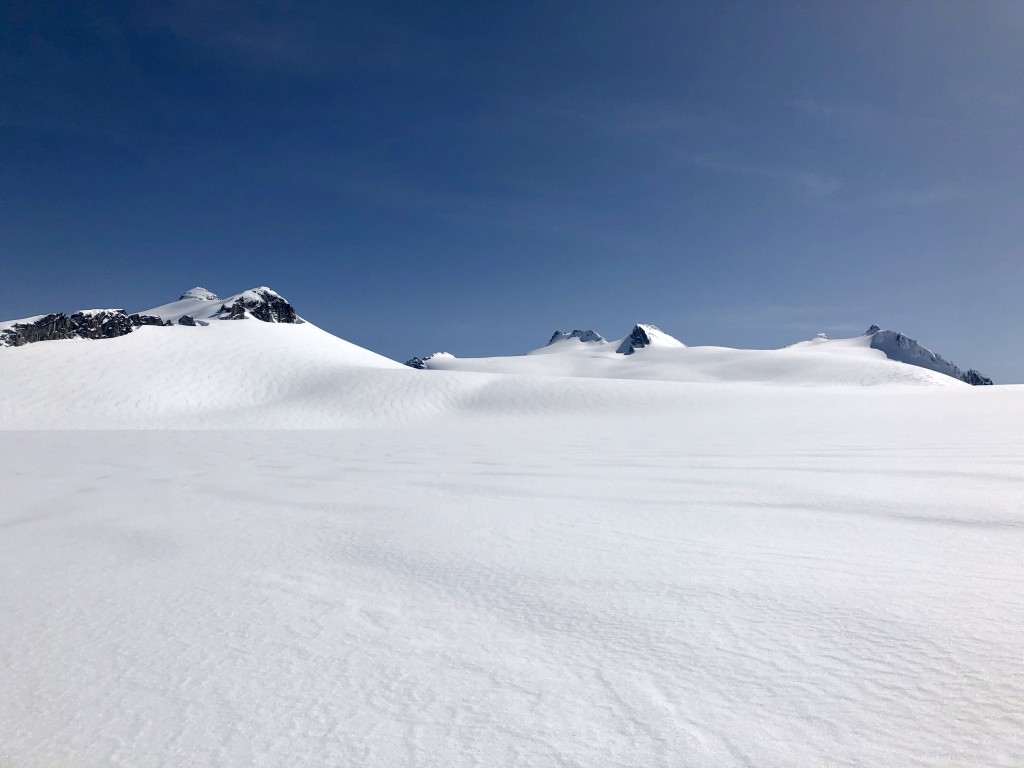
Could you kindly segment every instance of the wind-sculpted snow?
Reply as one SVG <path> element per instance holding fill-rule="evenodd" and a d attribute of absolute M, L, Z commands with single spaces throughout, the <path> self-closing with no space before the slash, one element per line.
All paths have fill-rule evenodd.
<path fill-rule="evenodd" d="M 337 431 L 0 432 L 4 487 L 0 543 L 0 764 L 17 768 L 63 765 L 158 766 L 788 766 L 963 766 L 1024 764 L 1024 564 L 1024 465 L 1024 388 L 803 389 L 480 376 L 363 368 L 361 373 L 403 383 L 382 395 L 391 426 Z M 421 381 L 438 390 L 449 416 L 410 426 Z"/>
<path fill-rule="evenodd" d="M 475 362 L 484 372 L 413 370 L 303 323 L 210 321 L 194 307 L 221 300 L 186 297 L 197 324 L 147 327 L 102 342 L 76 338 L 0 349 L 0 617 L 0 766 L 445 766 L 959 766 L 1024 764 L 1024 495 L 1024 387 L 971 387 L 942 374 L 886 359 L 865 340 L 815 340 L 774 352 L 650 345 L 623 356 L 612 345 L 567 338 L 561 351 Z"/>

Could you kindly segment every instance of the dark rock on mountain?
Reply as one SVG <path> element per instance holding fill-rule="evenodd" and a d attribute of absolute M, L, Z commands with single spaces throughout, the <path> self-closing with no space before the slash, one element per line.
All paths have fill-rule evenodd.
<path fill-rule="evenodd" d="M 40 341 L 74 338 L 75 334 L 69 317 L 63 313 L 51 313 L 31 322 L 15 324 L 6 329 L 0 331 L 0 345 L 16 347 Z"/>
<path fill-rule="evenodd" d="M 238 298 L 229 308 L 226 304 L 221 306 L 220 315 L 219 319 L 226 320 L 242 320 L 246 319 L 246 309 L 245 304 L 242 298 Z"/>
<path fill-rule="evenodd" d="M 617 350 L 617 352 L 626 355 L 633 354 L 637 349 L 641 349 L 651 344 L 652 341 L 644 326 L 638 324 L 634 326 L 629 336 L 624 339 Z"/>
<path fill-rule="evenodd" d="M 222 304 L 220 319 L 234 320 L 239 319 L 245 319 L 247 313 L 264 322 L 297 324 L 304 322 L 297 314 L 291 304 L 277 293 L 267 288 L 258 288 L 241 294 L 230 307 Z"/>
<path fill-rule="evenodd" d="M 404 362 L 404 364 L 415 369 L 424 370 L 428 368 L 427 363 L 432 359 L 438 356 L 451 356 L 451 354 L 446 352 L 436 352 L 421 358 L 419 357 L 414 357 Z"/>
<path fill-rule="evenodd" d="M 76 312 L 69 316 L 63 313 L 53 313 L 28 323 L 17 323 L 0 332 L 0 345 L 9 346 L 20 346 L 35 342 L 76 338 L 95 339 L 114 338 L 131 333 L 134 328 L 142 324 L 152 324 L 148 315 L 146 321 L 142 321 L 141 316 L 130 316 L 123 310 L 117 309 L 109 310 L 92 310 Z"/>
<path fill-rule="evenodd" d="M 70 316 L 70 320 L 76 331 L 76 335 L 83 338 L 94 339 L 115 338 L 131 333 L 135 327 L 127 313 L 123 310 L 101 310 L 97 311 L 78 312 Z"/>
<path fill-rule="evenodd" d="M 974 369 L 970 369 L 961 375 L 962 380 L 973 386 L 986 386 L 995 385 L 992 379 L 984 376 Z"/>
<path fill-rule="evenodd" d="M 123 336 L 142 326 L 170 326 L 176 323 L 187 326 L 206 325 L 204 320 L 196 321 L 194 315 L 204 318 L 215 316 L 221 319 L 244 319 L 251 316 L 264 322 L 277 323 L 303 323 L 291 304 L 277 293 L 266 287 L 261 287 L 233 296 L 230 304 L 222 304 L 219 312 L 208 312 L 216 307 L 217 296 L 203 288 L 194 288 L 182 295 L 181 300 L 201 300 L 210 302 L 209 310 L 203 310 L 180 316 L 176 314 L 167 317 L 154 314 L 136 313 L 129 315 L 122 309 L 83 310 L 72 314 L 52 313 L 35 319 L 12 323 L 0 331 L 0 346 L 21 346 L 34 342 L 75 338 L 94 339 L 105 339 Z"/>
<path fill-rule="evenodd" d="M 133 314 L 128 317 L 134 327 L 147 326 L 163 326 L 164 324 L 163 320 L 159 317 L 154 315 L 137 314 Z"/>
<path fill-rule="evenodd" d="M 570 332 L 559 331 L 555 331 L 548 343 L 549 346 L 557 341 L 576 338 L 581 342 L 605 342 L 604 337 L 592 330 L 583 330 L 575 329 Z"/>

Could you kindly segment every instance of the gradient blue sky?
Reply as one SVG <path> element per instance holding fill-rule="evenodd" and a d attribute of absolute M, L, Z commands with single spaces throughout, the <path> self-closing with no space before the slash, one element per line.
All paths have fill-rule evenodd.
<path fill-rule="evenodd" d="M 687 343 L 774 348 L 823 332 L 854 336 L 872 322 L 906 332 L 964 367 L 976 367 L 1001 382 L 1024 381 L 1024 129 L 1024 4 L 1017 2 L 588 2 L 446 3 L 3 3 L 0 18 L 0 318 L 103 305 L 140 309 L 166 302 L 197 283 L 223 294 L 266 283 L 292 300 L 301 314 L 333 333 L 400 360 L 441 349 L 463 356 L 517 353 L 542 345 L 555 328 L 589 327 L 619 337 L 636 321 L 655 323 Z"/>

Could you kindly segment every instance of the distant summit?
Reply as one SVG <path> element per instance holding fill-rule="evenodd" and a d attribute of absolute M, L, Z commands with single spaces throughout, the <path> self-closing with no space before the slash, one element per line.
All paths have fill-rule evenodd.
<path fill-rule="evenodd" d="M 303 323 L 291 304 L 272 289 L 262 286 L 241 293 L 224 300 L 205 288 L 197 287 L 185 292 L 177 301 L 139 313 L 130 314 L 123 309 L 102 309 L 80 310 L 70 314 L 56 313 L 0 323 L 0 346 L 16 347 L 35 342 L 80 338 L 94 340 L 114 338 L 126 335 L 143 326 L 205 326 L 212 320 L 238 320 L 253 319 L 269 323 Z"/>
<path fill-rule="evenodd" d="M 296 313 L 292 305 L 279 294 L 266 286 L 246 291 L 226 301 L 218 311 L 219 319 L 229 319 L 234 320 L 252 317 L 265 322 L 278 323 L 300 323 L 304 322 Z"/>
<path fill-rule="evenodd" d="M 575 329 L 571 331 L 556 330 L 544 347 L 527 352 L 526 356 L 545 356 L 606 354 L 614 356 L 629 356 L 644 348 L 652 347 L 683 349 L 685 344 L 651 324 L 637 324 L 625 338 L 611 341 L 592 329 Z M 459 359 L 449 353 L 436 353 L 423 357 L 413 357 L 406 361 L 405 365 L 419 369 L 447 368 Z"/>
<path fill-rule="evenodd" d="M 214 301 L 220 300 L 220 297 L 214 293 L 202 287 L 195 287 L 186 292 L 179 297 L 179 300 L 196 299 Z"/>
<path fill-rule="evenodd" d="M 636 324 L 629 335 L 620 342 L 617 352 L 624 355 L 630 355 L 641 349 L 651 346 L 661 346 L 681 348 L 685 346 L 682 342 L 665 333 L 655 326 L 647 324 Z"/>
<path fill-rule="evenodd" d="M 975 386 L 993 384 L 993 380 L 972 369 L 965 371 L 902 333 L 883 329 L 876 324 L 872 324 L 863 335 L 870 338 L 870 347 L 881 351 L 890 359 L 942 373 Z"/>
<path fill-rule="evenodd" d="M 958 387 L 992 383 L 990 379 L 971 369 L 965 372 L 903 335 L 873 326 L 864 334 L 850 338 L 830 339 L 825 333 L 780 349 L 736 349 L 712 346 L 691 347 L 653 325 L 643 323 L 634 325 L 626 337 L 609 341 L 593 330 L 556 331 L 546 345 L 519 355 L 460 358 L 445 353 L 410 359 L 406 364 L 418 369 L 545 376 L 632 379 L 702 383 L 738 382 L 777 385 L 820 386 L 865 386 L 903 384 L 918 386 Z"/>
<path fill-rule="evenodd" d="M 566 341 L 572 339 L 577 339 L 583 343 L 597 342 L 601 343 L 607 340 L 598 333 L 592 330 L 583 330 L 575 329 L 571 331 L 555 331 L 548 343 L 548 346 L 560 341 Z"/>
<path fill-rule="evenodd" d="M 254 319 L 270 323 L 289 323 L 296 324 L 304 322 L 297 314 L 293 306 L 277 292 L 266 286 L 260 286 L 223 299 L 205 288 L 197 287 L 185 292 L 177 301 L 148 310 L 147 313 L 161 317 L 166 324 L 201 325 L 214 320 L 237 320 Z"/>

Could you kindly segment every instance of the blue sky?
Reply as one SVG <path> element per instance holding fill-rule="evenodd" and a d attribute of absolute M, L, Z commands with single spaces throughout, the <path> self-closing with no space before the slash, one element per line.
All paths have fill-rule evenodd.
<path fill-rule="evenodd" d="M 517 353 L 542 345 L 555 328 L 592 327 L 609 337 L 624 335 L 634 322 L 653 322 L 687 343 L 775 348 L 816 334 L 855 335 L 872 323 L 906 332 L 964 367 L 976 367 L 1001 382 L 1024 381 L 1024 256 L 1024 6 L 1017 2 L 589 2 L 445 3 L 4 3 L 0 22 L 0 318 L 96 306 L 153 307 L 198 283 L 225 295 L 260 283 L 275 287 L 320 327 L 399 360 L 441 349 L 463 356 Z"/>

